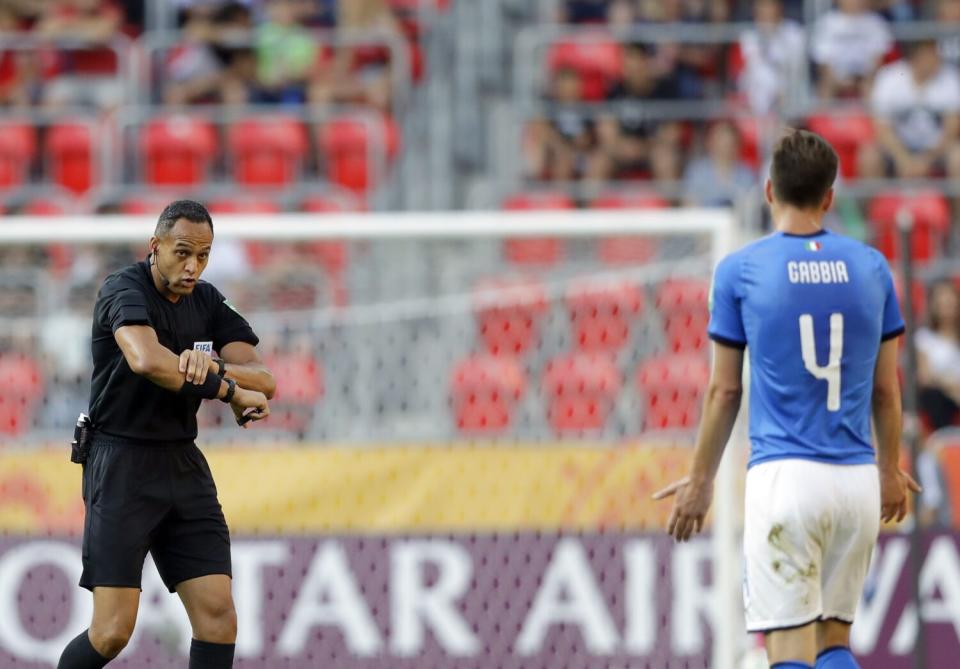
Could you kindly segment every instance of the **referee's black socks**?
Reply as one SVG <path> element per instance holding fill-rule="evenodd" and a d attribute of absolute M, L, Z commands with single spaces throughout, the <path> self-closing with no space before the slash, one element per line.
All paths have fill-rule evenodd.
<path fill-rule="evenodd" d="M 58 664 L 58 669 L 100 669 L 110 662 L 110 658 L 105 658 L 96 651 L 89 639 L 88 630 L 84 630 L 81 634 L 74 638 L 63 651 Z"/>
<path fill-rule="evenodd" d="M 224 644 L 202 641 L 193 638 L 191 644 L 189 669 L 230 669 L 233 663 L 235 644 Z"/>

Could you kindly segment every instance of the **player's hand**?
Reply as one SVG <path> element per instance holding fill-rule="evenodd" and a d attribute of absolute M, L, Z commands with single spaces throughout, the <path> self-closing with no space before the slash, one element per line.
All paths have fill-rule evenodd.
<path fill-rule="evenodd" d="M 211 367 L 212 356 L 202 350 L 187 349 L 180 354 L 179 363 L 179 371 L 185 374 L 185 381 L 199 385 L 203 384 Z"/>
<path fill-rule="evenodd" d="M 710 506 L 713 494 L 713 481 L 697 484 L 691 483 L 689 477 L 685 477 L 653 494 L 653 500 L 660 500 L 675 495 L 674 505 L 667 527 L 668 534 L 681 542 L 689 540 L 694 534 L 702 531 L 705 518 Z"/>
<path fill-rule="evenodd" d="M 267 417 L 270 413 L 268 401 L 265 395 L 258 391 L 244 389 L 238 386 L 230 403 L 238 424 L 245 429 L 249 422 L 262 420 Z"/>
<path fill-rule="evenodd" d="M 886 522 L 901 522 L 907 514 L 907 489 L 919 494 L 923 489 L 911 476 L 898 467 L 880 470 L 881 501 L 881 521 Z"/>

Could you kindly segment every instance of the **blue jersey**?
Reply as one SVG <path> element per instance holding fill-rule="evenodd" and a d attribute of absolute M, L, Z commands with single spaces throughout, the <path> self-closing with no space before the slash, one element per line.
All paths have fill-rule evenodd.
<path fill-rule="evenodd" d="M 753 243 L 723 259 L 716 269 L 711 291 L 709 337 L 720 344 L 748 348 L 750 364 L 750 466 L 766 461 L 787 458 L 802 458 L 837 464 L 862 464 L 876 461 L 871 438 L 871 403 L 875 368 L 881 341 L 900 335 L 904 327 L 889 266 L 879 251 L 852 239 L 824 231 L 804 236 L 778 232 Z"/>

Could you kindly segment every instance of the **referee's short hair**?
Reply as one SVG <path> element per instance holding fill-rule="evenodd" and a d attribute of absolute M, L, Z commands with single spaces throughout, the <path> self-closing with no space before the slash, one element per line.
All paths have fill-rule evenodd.
<path fill-rule="evenodd" d="M 194 223 L 207 223 L 213 233 L 213 227 L 212 218 L 204 205 L 198 202 L 184 199 L 175 201 L 166 206 L 159 218 L 156 226 L 154 235 L 159 238 L 167 235 L 178 220 L 185 219 Z"/>
<path fill-rule="evenodd" d="M 838 170 L 838 157 L 831 145 L 819 135 L 805 130 L 791 129 L 779 140 L 774 149 L 770 171 L 770 177 L 776 199 L 783 203 L 803 209 L 819 206 L 834 183 Z"/>

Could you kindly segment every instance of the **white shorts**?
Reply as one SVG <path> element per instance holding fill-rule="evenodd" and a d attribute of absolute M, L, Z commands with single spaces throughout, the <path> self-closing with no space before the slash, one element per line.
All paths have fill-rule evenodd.
<path fill-rule="evenodd" d="M 785 459 L 758 464 L 749 469 L 746 479 L 744 541 L 745 564 L 743 584 L 747 629 L 753 633 L 800 626 L 823 619 L 853 620 L 879 530 L 881 509 L 878 471 L 875 465 L 836 465 L 800 459 Z"/>

